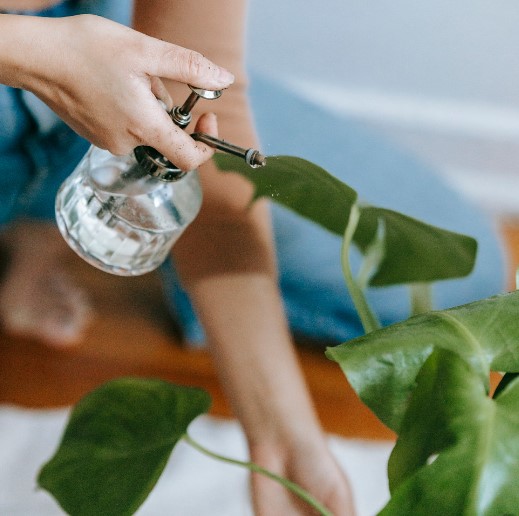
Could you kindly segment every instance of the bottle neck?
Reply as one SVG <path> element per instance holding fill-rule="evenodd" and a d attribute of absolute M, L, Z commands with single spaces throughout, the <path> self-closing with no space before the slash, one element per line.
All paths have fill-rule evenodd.
<path fill-rule="evenodd" d="M 182 178 L 186 173 L 178 168 L 165 157 L 152 147 L 146 146 L 139 146 L 134 149 L 134 155 L 142 170 L 143 175 L 150 175 L 164 182 L 169 182 L 176 181 Z"/>

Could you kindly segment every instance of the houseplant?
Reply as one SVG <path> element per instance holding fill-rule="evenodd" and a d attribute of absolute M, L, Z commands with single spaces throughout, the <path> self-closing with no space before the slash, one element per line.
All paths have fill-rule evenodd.
<path fill-rule="evenodd" d="M 430 312 L 429 282 L 470 274 L 475 261 L 477 245 L 472 238 L 437 228 L 393 211 L 361 204 L 355 191 L 314 164 L 298 158 L 283 156 L 270 157 L 268 166 L 257 173 L 230 156 L 214 157 L 221 169 L 239 172 L 255 184 L 255 197 L 266 196 L 343 237 L 342 262 L 345 279 L 367 335 L 327 350 L 327 356 L 339 363 L 353 388 L 376 415 L 399 435 L 389 463 L 391 500 L 381 514 L 513 514 L 519 504 L 519 489 L 514 489 L 519 451 L 513 437 L 519 414 L 519 379 L 506 374 L 493 398 L 489 398 L 489 371 L 519 372 L 519 356 L 514 340 L 519 336 L 518 295 L 513 293 L 438 312 Z M 143 502 L 157 480 L 175 444 L 182 438 L 202 452 L 217 456 L 192 440 L 186 430 L 192 419 L 209 409 L 208 395 L 197 389 L 180 388 L 155 380 L 121 379 L 103 386 L 82 400 L 73 412 L 58 453 L 42 469 L 38 483 L 53 494 L 66 511 L 76 514 L 131 514 Z M 380 286 L 409 283 L 414 315 L 407 321 L 382 329 L 363 294 L 367 285 Z M 363 265 L 355 275 L 348 258 L 353 245 L 364 255 Z M 325 509 L 294 485 L 275 477 L 326 515 Z M 272 476 L 251 463 L 240 463 L 254 470 Z"/>

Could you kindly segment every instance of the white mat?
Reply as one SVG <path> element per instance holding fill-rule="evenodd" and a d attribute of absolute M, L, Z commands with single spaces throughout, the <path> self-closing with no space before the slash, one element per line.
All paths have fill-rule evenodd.
<path fill-rule="evenodd" d="M 37 489 L 35 480 L 40 467 L 54 452 L 64 428 L 67 415 L 67 410 L 28 410 L 2 405 L 0 412 L 0 515 L 19 516 L 58 516 L 64 514 L 52 498 L 45 492 Z M 246 516 L 252 514 L 247 491 L 247 475 L 241 468 L 215 461 L 202 455 L 181 442 L 176 448 L 171 459 L 153 492 L 138 512 L 138 516 Z M 359 516 L 372 516 L 382 507 L 388 498 L 386 475 L 386 466 L 392 443 L 344 439 L 330 436 L 330 447 L 350 477 L 355 495 Z M 246 459 L 246 447 L 242 432 L 237 422 L 221 420 L 206 415 L 194 421 L 190 428 L 190 434 L 209 449 L 234 458 Z"/>

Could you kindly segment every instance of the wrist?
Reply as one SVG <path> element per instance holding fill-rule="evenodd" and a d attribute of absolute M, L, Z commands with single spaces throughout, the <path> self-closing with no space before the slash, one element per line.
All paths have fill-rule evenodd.
<path fill-rule="evenodd" d="M 3 36 L 0 40 L 0 82 L 9 86 L 36 92 L 44 85 L 58 72 L 63 74 L 64 54 L 68 39 L 63 32 L 67 23 L 60 19 L 43 18 L 32 16 L 0 14 L 0 32 Z"/>
<path fill-rule="evenodd" d="M 264 393 L 256 398 L 256 402 L 251 404 L 247 408 L 247 413 L 242 413 L 239 418 L 242 423 L 250 449 L 265 450 L 277 450 L 300 449 L 306 446 L 323 440 L 323 431 L 313 406 L 306 390 L 290 389 L 291 392 Z"/>

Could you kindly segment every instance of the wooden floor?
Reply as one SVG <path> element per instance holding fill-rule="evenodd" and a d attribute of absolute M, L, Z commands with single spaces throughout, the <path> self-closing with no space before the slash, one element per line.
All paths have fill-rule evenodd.
<path fill-rule="evenodd" d="M 69 264 L 79 280 L 91 294 L 97 311 L 97 316 L 83 344 L 71 350 L 54 350 L 37 343 L 0 334 L 0 402 L 33 408 L 66 406 L 74 403 L 87 392 L 108 379 L 129 375 L 159 377 L 179 384 L 199 386 L 209 391 L 213 398 L 212 414 L 228 417 L 232 415 L 223 395 L 209 357 L 205 351 L 184 348 L 180 345 L 170 324 L 162 299 L 158 278 L 153 274 L 138 278 L 121 278 L 102 273 L 80 261 L 71 252 Z M 393 434 L 381 424 L 357 398 L 337 365 L 327 360 L 322 353 L 300 349 L 302 365 L 324 426 L 328 431 L 345 436 L 375 439 L 393 439 Z M 519 264 L 519 225 L 515 221 L 502 225 L 510 250 L 511 263 Z M 510 285 L 513 276 L 511 266 Z"/>

